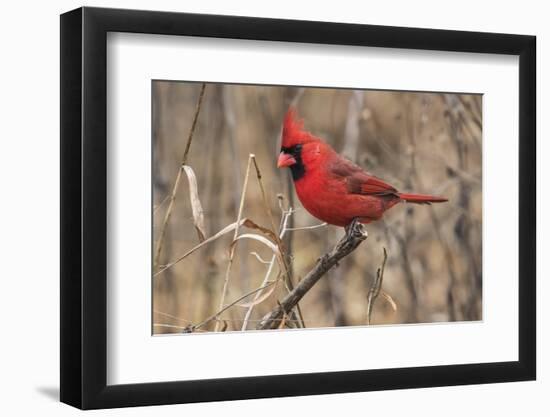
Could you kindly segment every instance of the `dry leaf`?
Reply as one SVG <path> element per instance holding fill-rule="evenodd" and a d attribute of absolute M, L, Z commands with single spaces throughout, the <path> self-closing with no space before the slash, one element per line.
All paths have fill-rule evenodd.
<path fill-rule="evenodd" d="M 186 164 L 182 166 L 187 176 L 189 184 L 190 198 L 192 210 L 194 225 L 196 229 L 199 236 L 199 241 L 203 242 L 205 239 L 204 212 L 198 195 L 198 189 L 196 177 L 194 172 L 192 168 Z"/>
<path fill-rule="evenodd" d="M 245 227 L 258 230 L 270 237 L 273 241 L 277 242 L 278 238 L 273 231 L 257 224 L 253 222 L 253 221 L 249 219 L 245 219 L 244 225 Z"/>
<path fill-rule="evenodd" d="M 238 306 L 246 308 L 259 304 L 268 298 L 274 291 L 276 289 L 276 285 L 272 285 L 277 283 L 279 281 L 274 281 L 270 284 L 271 288 L 268 291 L 263 293 L 261 296 L 254 300 L 250 302 L 244 303 L 237 303 Z"/>
<path fill-rule="evenodd" d="M 231 248 L 235 245 L 238 240 L 247 239 L 255 240 L 263 244 L 272 250 L 274 254 L 275 254 L 279 257 L 281 256 L 278 246 L 270 240 L 265 237 L 261 235 L 255 234 L 240 234 L 231 244 Z"/>
<path fill-rule="evenodd" d="M 397 305 L 391 296 L 382 290 L 381 289 L 380 295 L 381 295 L 388 301 L 391 306 L 392 309 L 395 313 L 397 310 Z"/>
<path fill-rule="evenodd" d="M 220 330 L 221 332 L 225 332 L 227 330 L 228 326 L 228 322 L 226 320 L 222 320 L 223 324 L 221 329 Z"/>

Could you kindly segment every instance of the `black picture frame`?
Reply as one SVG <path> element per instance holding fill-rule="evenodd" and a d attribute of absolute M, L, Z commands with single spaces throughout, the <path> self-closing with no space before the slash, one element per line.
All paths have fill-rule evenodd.
<path fill-rule="evenodd" d="M 536 38 L 532 36 L 304 21 L 146 11 L 93 8 L 84 7 L 61 15 L 61 355 L 61 402 L 85 409 L 289 396 L 533 380 L 536 376 Z M 519 349 L 519 361 L 372 370 L 248 377 L 108 386 L 106 382 L 107 350 L 107 275 L 106 271 L 107 215 L 107 173 L 106 48 L 108 32 L 121 32 L 327 44 L 516 55 L 519 59 Z"/>

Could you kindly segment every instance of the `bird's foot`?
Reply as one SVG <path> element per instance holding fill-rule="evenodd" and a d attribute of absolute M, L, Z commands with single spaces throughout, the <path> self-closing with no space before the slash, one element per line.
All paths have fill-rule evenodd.
<path fill-rule="evenodd" d="M 358 218 L 354 218 L 346 227 L 345 225 L 345 230 L 346 238 L 349 239 L 360 238 L 365 239 L 367 236 L 367 232 L 364 228 L 362 224 L 360 222 Z"/>

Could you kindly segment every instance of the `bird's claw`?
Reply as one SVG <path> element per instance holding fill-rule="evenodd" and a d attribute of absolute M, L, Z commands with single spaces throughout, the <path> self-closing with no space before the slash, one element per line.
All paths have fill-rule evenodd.
<path fill-rule="evenodd" d="M 361 224 L 357 218 L 354 218 L 345 228 L 346 237 L 349 239 L 354 238 L 359 238 L 363 237 L 365 238 L 367 237 L 367 233 L 365 229 L 364 228 L 363 224 Z"/>

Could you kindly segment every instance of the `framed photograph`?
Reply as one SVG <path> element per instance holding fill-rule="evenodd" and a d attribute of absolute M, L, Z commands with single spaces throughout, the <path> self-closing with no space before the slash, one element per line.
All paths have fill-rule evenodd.
<path fill-rule="evenodd" d="M 536 374 L 536 254 L 535 37 L 529 36 L 244 17 L 92 8 L 81 8 L 61 15 L 61 401 L 85 409 L 533 380 Z"/>

